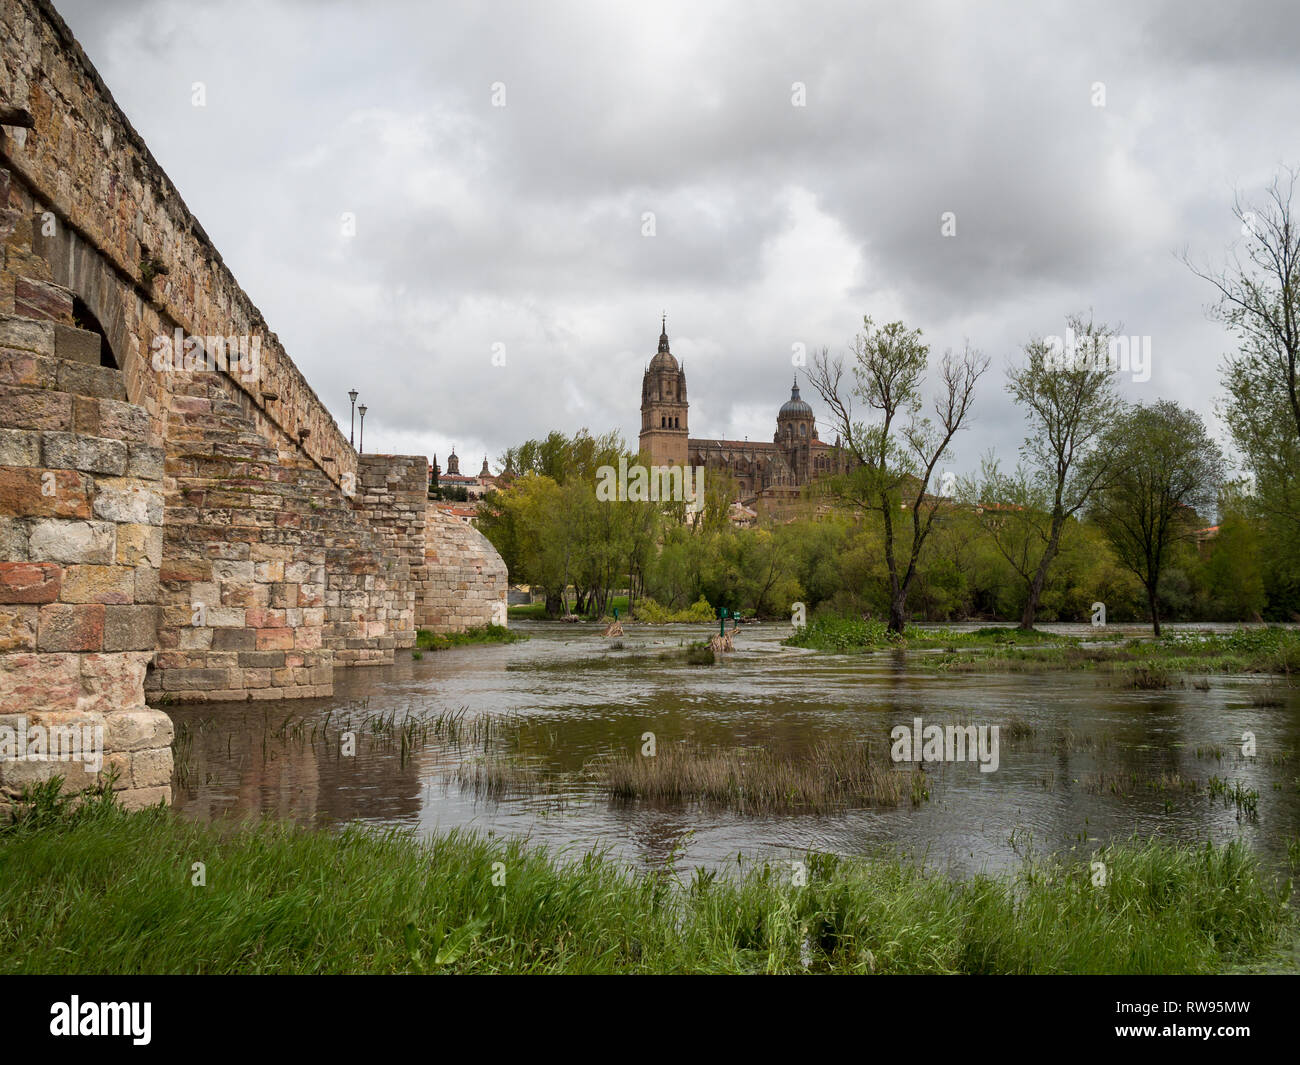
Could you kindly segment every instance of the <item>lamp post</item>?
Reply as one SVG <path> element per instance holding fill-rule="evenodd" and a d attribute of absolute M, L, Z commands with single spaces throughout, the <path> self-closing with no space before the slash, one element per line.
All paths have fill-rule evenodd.
<path fill-rule="evenodd" d="M 367 410 L 367 406 L 363 404 L 358 408 L 361 420 L 360 425 L 360 438 L 359 453 L 364 453 L 364 420 Z"/>
<path fill-rule="evenodd" d="M 351 447 L 354 443 L 353 439 L 355 424 L 356 402 L 359 392 L 353 388 L 348 394 L 350 398 L 352 406 L 352 411 L 350 423 L 350 434 L 349 441 Z"/>

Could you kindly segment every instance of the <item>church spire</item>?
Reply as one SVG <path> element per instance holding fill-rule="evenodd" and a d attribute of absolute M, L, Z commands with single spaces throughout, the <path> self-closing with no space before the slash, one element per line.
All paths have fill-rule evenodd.
<path fill-rule="evenodd" d="M 662 353 L 669 353 L 669 344 L 666 329 L 666 311 L 661 318 L 661 334 L 659 340 L 658 351 Z"/>

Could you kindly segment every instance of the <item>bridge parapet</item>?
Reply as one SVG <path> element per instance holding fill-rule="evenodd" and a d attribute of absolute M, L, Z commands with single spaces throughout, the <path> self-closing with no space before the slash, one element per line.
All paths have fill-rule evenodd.
<path fill-rule="evenodd" d="M 49 0 L 6 0 L 5 18 L 0 24 L 0 99 L 29 110 L 35 124 L 32 129 L 8 128 L 1 142 L 6 163 L 36 193 L 36 250 L 54 266 L 53 280 L 80 294 L 76 269 L 85 244 L 102 258 L 132 299 L 104 301 L 123 305 L 116 349 L 132 401 L 146 408 L 159 432 L 166 417 L 171 374 L 151 370 L 156 344 L 179 328 L 184 336 L 257 338 L 259 349 L 255 373 L 231 376 L 236 387 L 337 486 L 356 471 L 356 455 L 332 417 L 224 263 L 219 252 L 117 103 Z M 117 313 L 99 316 L 107 329 Z"/>

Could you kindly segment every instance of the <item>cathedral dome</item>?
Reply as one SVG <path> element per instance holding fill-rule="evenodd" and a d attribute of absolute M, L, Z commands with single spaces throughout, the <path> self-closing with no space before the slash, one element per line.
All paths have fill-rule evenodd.
<path fill-rule="evenodd" d="M 649 364 L 649 369 L 654 370 L 666 369 L 676 372 L 679 368 L 677 360 L 670 352 L 668 338 L 666 332 L 666 317 L 662 324 L 662 328 L 657 352 Z"/>
<path fill-rule="evenodd" d="M 800 394 L 796 379 L 792 387 L 791 398 L 780 409 L 777 419 L 794 418 L 813 418 L 813 412 L 810 406 L 800 398 Z"/>

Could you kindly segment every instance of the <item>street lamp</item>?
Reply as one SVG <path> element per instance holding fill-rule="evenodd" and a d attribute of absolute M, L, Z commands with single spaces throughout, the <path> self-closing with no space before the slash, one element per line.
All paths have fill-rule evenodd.
<path fill-rule="evenodd" d="M 352 411 L 350 425 L 350 436 L 349 441 L 351 447 L 354 443 L 353 437 L 355 425 L 355 414 L 356 402 L 359 392 L 354 389 L 348 392 L 352 406 Z"/>
<path fill-rule="evenodd" d="M 358 409 L 361 418 L 360 429 L 360 442 L 359 453 L 364 453 L 364 420 L 367 410 L 367 406 L 362 404 Z"/>

